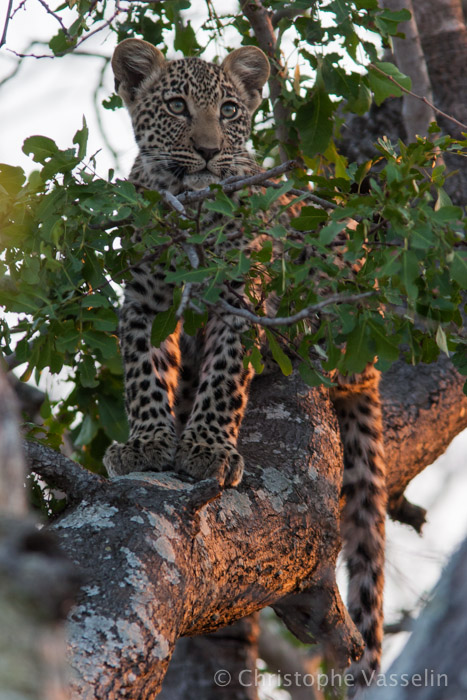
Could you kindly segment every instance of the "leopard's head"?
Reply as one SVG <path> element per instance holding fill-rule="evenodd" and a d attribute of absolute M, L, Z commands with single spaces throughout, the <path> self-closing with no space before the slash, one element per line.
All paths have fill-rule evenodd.
<path fill-rule="evenodd" d="M 233 175 L 242 175 L 251 171 L 252 161 L 246 150 L 246 142 L 250 133 L 252 115 L 261 102 L 261 90 L 269 75 L 269 61 L 261 50 L 252 46 L 242 47 L 229 54 L 220 66 L 195 58 L 168 61 L 159 50 L 147 42 L 137 39 L 127 39 L 117 46 L 112 61 L 117 90 L 128 108 L 140 154 L 140 163 L 147 180 L 160 186 L 161 182 L 175 193 L 186 189 L 198 189 Z"/>

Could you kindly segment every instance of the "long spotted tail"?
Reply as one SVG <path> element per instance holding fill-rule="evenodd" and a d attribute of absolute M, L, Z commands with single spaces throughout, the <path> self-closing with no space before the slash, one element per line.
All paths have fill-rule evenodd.
<path fill-rule="evenodd" d="M 354 678 L 354 689 L 349 695 L 362 692 L 379 670 L 383 631 L 383 602 L 385 543 L 385 522 L 387 499 L 382 432 L 382 417 L 379 393 L 379 373 L 371 363 L 361 374 L 345 377 L 339 375 L 333 378 L 338 385 L 332 389 L 332 397 L 337 413 L 344 449 L 344 475 L 342 495 L 344 500 L 341 530 L 344 544 L 343 549 L 348 568 L 349 578 L 348 606 L 350 614 L 365 641 L 365 650 L 362 658 L 351 666 L 350 671 Z"/>

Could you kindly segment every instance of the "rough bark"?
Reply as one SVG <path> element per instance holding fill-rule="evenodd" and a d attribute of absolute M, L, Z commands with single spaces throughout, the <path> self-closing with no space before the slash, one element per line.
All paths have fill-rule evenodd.
<path fill-rule="evenodd" d="M 413 633 L 401 654 L 381 680 L 381 687 L 374 690 L 367 700 L 438 700 L 443 697 L 452 700 L 464 700 L 467 692 L 467 681 L 465 671 L 467 667 L 467 608 L 465 601 L 467 596 L 467 539 L 452 558 L 435 589 L 433 597 L 421 614 L 415 625 Z M 390 685 L 392 674 L 395 680 L 394 685 Z"/>
<path fill-rule="evenodd" d="M 360 638 L 350 620 L 335 586 L 334 567 L 339 545 L 338 520 L 341 450 L 337 428 L 329 402 L 322 391 L 310 391 L 296 378 L 276 381 L 273 402 L 252 405 L 252 416 L 258 412 L 270 432 L 267 446 L 261 444 L 256 420 L 244 431 L 244 446 L 249 445 L 250 468 L 240 488 L 219 494 L 217 484 L 208 482 L 193 485 L 168 474 L 133 475 L 95 486 L 92 498 L 73 507 L 53 526 L 65 549 L 80 566 L 87 581 L 71 619 L 70 634 L 75 695 L 82 698 L 153 697 L 158 692 L 177 638 L 213 631 L 303 588 L 308 588 L 307 612 L 315 606 L 315 614 L 309 619 L 299 619 L 303 632 L 320 637 L 333 651 L 338 663 L 344 664 L 360 650 Z M 270 378 L 262 389 L 272 388 Z"/>
<path fill-rule="evenodd" d="M 447 445 L 458 432 L 467 425 L 467 399 L 462 393 L 463 380 L 444 357 L 435 365 L 422 365 L 415 368 L 399 363 L 383 376 L 382 387 L 388 470 L 388 478 L 390 485 L 390 512 L 393 517 L 409 523 L 419 531 L 424 521 L 425 511 L 407 502 L 401 494 L 412 478 L 445 451 Z M 235 698 L 241 697 L 249 700 L 252 688 L 243 688 L 243 695 L 236 695 L 237 688 L 227 686 L 220 691 L 214 681 L 213 664 L 216 670 L 226 668 L 235 679 L 244 667 L 239 661 L 251 646 L 251 639 L 237 634 L 231 635 L 228 627 L 216 633 L 218 638 L 224 636 L 230 641 L 230 665 L 226 665 L 224 656 L 214 665 L 212 657 L 212 647 L 200 637 L 189 641 L 180 640 L 177 647 L 175 669 L 169 668 L 166 695 L 160 696 L 172 700 L 181 700 L 186 697 L 186 683 L 180 673 L 182 667 L 190 668 L 194 663 L 197 669 L 191 687 L 193 694 L 206 700 L 214 700 L 218 697 Z M 247 414 L 247 421 L 252 421 L 251 428 L 261 425 L 257 415 L 252 411 Z M 256 386 L 262 396 L 254 395 L 255 405 L 270 398 L 261 391 L 265 388 Z M 294 693 L 310 694 L 312 689 L 298 685 L 293 688 Z M 266 427 L 258 445 L 260 449 L 271 433 Z M 300 670 L 300 678 L 310 671 L 306 668 Z M 280 667 L 282 673 L 288 672 L 283 662 Z M 248 450 L 248 443 L 242 450 Z"/>
<path fill-rule="evenodd" d="M 48 533 L 38 532 L 34 522 L 28 516 L 24 489 L 25 469 L 18 432 L 15 397 L 0 368 L 0 637 L 0 700 L 66 700 L 68 681 L 66 677 L 64 622 L 62 618 L 73 591 L 75 575 L 73 570 L 60 553 Z"/>
<path fill-rule="evenodd" d="M 89 494 L 86 499 L 75 503 L 54 526 L 62 545 L 83 571 L 86 581 L 70 621 L 71 662 L 75 669 L 74 692 L 78 698 L 153 697 L 159 690 L 177 639 L 213 631 L 270 604 L 302 638 L 321 640 L 342 666 L 358 650 L 359 638 L 343 606 L 335 585 L 334 566 L 339 547 L 338 516 L 341 469 L 341 445 L 334 415 L 324 390 L 307 388 L 295 374 L 289 378 L 278 376 L 257 379 L 243 432 L 241 448 L 249 466 L 241 487 L 219 494 L 216 484 L 208 481 L 194 485 L 169 474 L 132 475 L 107 482 L 91 475 L 92 484 L 83 482 L 83 492 Z M 467 398 L 461 393 L 462 380 L 444 361 L 425 369 L 398 365 L 383 381 L 390 493 L 396 504 L 406 483 L 445 449 L 454 435 L 467 425 Z M 171 699 L 185 696 L 172 689 Z M 205 686 L 199 696 L 209 698 Z"/>

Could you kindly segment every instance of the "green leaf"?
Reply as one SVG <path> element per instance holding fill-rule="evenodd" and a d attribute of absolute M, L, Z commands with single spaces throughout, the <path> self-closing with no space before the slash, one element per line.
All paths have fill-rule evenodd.
<path fill-rule="evenodd" d="M 105 109 L 112 110 L 112 111 L 117 109 L 123 107 L 123 103 L 121 97 L 113 93 L 109 98 L 102 101 L 102 105 Z"/>
<path fill-rule="evenodd" d="M 159 348 L 162 342 L 175 331 L 179 319 L 177 318 L 175 306 L 171 306 L 168 310 L 158 313 L 154 319 L 151 331 L 151 344 L 155 347 Z"/>
<path fill-rule="evenodd" d="M 408 250 L 403 252 L 402 257 L 402 266 L 401 275 L 408 296 L 415 299 L 418 295 L 418 288 L 415 282 L 419 275 L 419 263 L 416 254 L 412 251 Z"/>
<path fill-rule="evenodd" d="M 462 375 L 467 375 L 467 346 L 463 345 L 461 349 L 456 351 L 451 358 L 454 365 Z"/>
<path fill-rule="evenodd" d="M 399 357 L 399 350 L 397 342 L 389 335 L 387 333 L 386 327 L 372 320 L 368 320 L 368 326 L 371 332 L 371 337 L 375 343 L 376 347 L 376 353 L 378 357 L 391 363 L 396 361 Z"/>
<path fill-rule="evenodd" d="M 266 329 L 265 331 L 268 341 L 269 346 L 271 350 L 272 356 L 279 366 L 282 372 L 285 376 L 289 376 L 293 372 L 293 367 L 290 359 L 284 352 L 272 333 L 272 332 Z"/>
<path fill-rule="evenodd" d="M 27 155 L 32 154 L 34 161 L 43 164 L 51 157 L 59 152 L 58 147 L 52 139 L 44 136 L 33 136 L 26 139 L 24 142 L 22 150 Z"/>
<path fill-rule="evenodd" d="M 183 328 L 184 332 L 191 336 L 194 336 L 207 320 L 208 316 L 207 312 L 201 315 L 196 313 L 190 308 L 185 308 L 183 315 Z"/>
<path fill-rule="evenodd" d="M 306 156 L 312 157 L 319 153 L 324 153 L 331 139 L 333 130 L 333 121 L 332 119 L 335 107 L 326 92 L 322 89 L 318 88 L 314 92 L 310 100 L 300 107 L 297 111 L 295 125 L 297 130 L 300 135 L 303 151 Z"/>
<path fill-rule="evenodd" d="M 115 336 L 110 336 L 102 332 L 91 330 L 83 332 L 83 340 L 92 348 L 99 351 L 102 354 L 103 358 L 111 358 L 117 354 L 117 344 Z"/>
<path fill-rule="evenodd" d="M 93 439 L 96 435 L 99 427 L 97 422 L 88 414 L 84 418 L 81 424 L 78 434 L 74 439 L 74 445 L 77 447 L 81 447 L 85 445 L 89 445 Z"/>
<path fill-rule="evenodd" d="M 118 318 L 116 312 L 111 308 L 85 308 L 81 314 L 81 322 L 91 322 L 94 329 L 104 331 L 117 332 Z"/>
<path fill-rule="evenodd" d="M 82 129 L 76 132 L 73 138 L 73 143 L 78 145 L 79 148 L 77 157 L 82 160 L 86 154 L 87 143 L 89 130 L 88 130 L 85 118 L 83 117 L 83 125 Z"/>
<path fill-rule="evenodd" d="M 83 359 L 78 368 L 79 374 L 79 380 L 81 385 L 85 387 L 94 388 L 100 384 L 96 379 L 96 368 L 93 360 L 91 356 L 87 355 L 82 358 Z"/>
<path fill-rule="evenodd" d="M 438 346 L 442 352 L 449 356 L 449 352 L 447 344 L 447 340 L 445 332 L 441 326 L 439 325 L 437 329 L 435 339 Z"/>
<path fill-rule="evenodd" d="M 68 319 L 60 328 L 60 334 L 55 339 L 55 346 L 58 351 L 63 352 L 74 352 L 80 339 L 80 332 L 75 326 L 74 321 Z"/>
<path fill-rule="evenodd" d="M 347 222 L 332 221 L 327 225 L 320 231 L 319 238 L 320 242 L 324 245 L 329 245 L 340 232 L 347 226 Z"/>
<path fill-rule="evenodd" d="M 295 229 L 301 231 L 314 231 L 320 224 L 328 219 L 328 214 L 322 209 L 311 206 L 304 206 L 300 212 L 300 216 L 291 221 L 291 226 Z"/>
<path fill-rule="evenodd" d="M 128 438 L 128 425 L 124 407 L 123 398 L 119 398 L 101 395 L 98 400 L 99 419 L 100 423 L 109 437 L 119 442 L 125 442 Z"/>
<path fill-rule="evenodd" d="M 201 282 L 208 277 L 213 276 L 218 271 L 219 267 L 217 266 L 213 266 L 206 268 L 199 268 L 195 270 L 180 270 L 173 272 L 168 272 L 166 275 L 166 281 L 174 283 L 192 283 Z"/>
<path fill-rule="evenodd" d="M 397 83 L 407 90 L 411 90 L 411 81 L 409 77 L 401 73 L 393 63 L 385 62 L 377 62 L 369 66 L 369 72 L 368 76 L 370 87 L 374 94 L 375 103 L 379 106 L 387 98 L 393 96 L 398 97 L 402 96 L 403 92 L 399 86 L 394 83 Z"/>
<path fill-rule="evenodd" d="M 369 340 L 367 332 L 367 322 L 364 320 L 357 324 L 353 331 L 348 335 L 344 359 L 344 366 L 346 370 L 352 373 L 357 373 L 362 372 L 368 362 L 373 359 L 373 353 L 369 346 Z"/>
<path fill-rule="evenodd" d="M 207 201 L 204 206 L 207 210 L 223 214 L 228 216 L 232 214 L 235 210 L 235 206 L 231 199 L 228 198 L 226 194 L 222 191 L 218 191 L 215 201 Z"/>
<path fill-rule="evenodd" d="M 467 287 L 467 251 L 456 251 L 453 255 L 453 259 L 451 265 L 451 277 L 459 284 L 461 288 L 466 289 Z"/>
<path fill-rule="evenodd" d="M 251 363 L 257 374 L 261 374 L 264 369 L 263 359 L 260 351 L 257 346 L 253 346 L 249 355 L 247 358 Z"/>
<path fill-rule="evenodd" d="M 194 51 L 200 47 L 196 39 L 196 35 L 191 25 L 190 21 L 184 26 L 178 22 L 175 27 L 174 49 L 179 50 L 186 56 L 192 55 Z"/>
<path fill-rule="evenodd" d="M 350 111 L 360 116 L 364 115 L 370 108 L 372 100 L 372 95 L 370 90 L 366 84 L 362 80 L 359 85 L 358 92 L 356 97 L 351 97 L 347 102 L 347 106 Z"/>
<path fill-rule="evenodd" d="M 442 206 L 433 212 L 432 216 L 435 221 L 441 224 L 461 220 L 463 215 L 461 208 L 456 206 Z"/>
<path fill-rule="evenodd" d="M 417 249 L 425 250 L 429 250 L 432 246 L 434 241 L 434 233 L 432 228 L 427 224 L 419 224 L 416 228 L 412 229 L 409 234 L 410 242 L 413 247 Z"/>
<path fill-rule="evenodd" d="M 75 38 L 71 40 L 64 33 L 63 29 L 59 29 L 58 33 L 49 41 L 49 48 L 53 51 L 54 55 L 59 55 L 64 53 L 77 43 Z"/>
<path fill-rule="evenodd" d="M 97 257 L 94 250 L 86 246 L 83 251 L 84 256 L 84 264 L 82 268 L 82 273 L 85 280 L 90 283 L 92 288 L 96 288 L 101 286 L 107 282 L 107 281 L 103 273 L 103 261 L 102 257 Z"/>
<path fill-rule="evenodd" d="M 21 167 L 16 167 L 1 163 L 0 166 L 0 193 L 2 188 L 7 192 L 14 195 L 20 191 L 25 181 L 25 173 Z"/>
<path fill-rule="evenodd" d="M 310 386 L 318 386 L 322 384 L 322 378 L 308 363 L 302 362 L 299 366 L 298 370 L 301 377 L 306 384 Z"/>

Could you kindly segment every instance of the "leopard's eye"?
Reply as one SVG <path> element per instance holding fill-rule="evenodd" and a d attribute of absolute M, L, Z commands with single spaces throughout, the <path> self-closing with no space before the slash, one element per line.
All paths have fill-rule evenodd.
<path fill-rule="evenodd" d="M 221 116 L 227 119 L 230 119 L 236 116 L 238 112 L 238 106 L 233 102 L 225 102 L 222 106 L 220 112 L 221 112 Z"/>
<path fill-rule="evenodd" d="M 173 114 L 178 115 L 184 114 L 187 110 L 186 104 L 184 100 L 180 98 L 175 98 L 168 100 L 167 105 L 169 109 Z"/>

